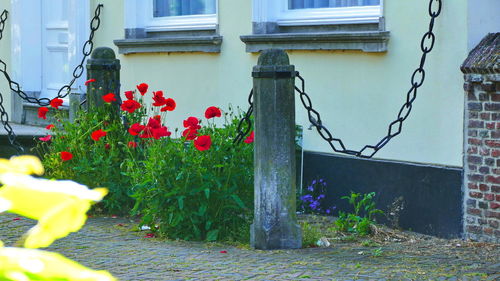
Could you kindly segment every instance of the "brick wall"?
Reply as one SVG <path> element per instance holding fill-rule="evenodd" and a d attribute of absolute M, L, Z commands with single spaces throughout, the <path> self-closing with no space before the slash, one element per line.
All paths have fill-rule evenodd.
<path fill-rule="evenodd" d="M 462 70 L 465 74 L 465 82 L 464 87 L 466 94 L 465 116 L 464 171 L 464 232 L 466 238 L 481 241 L 500 242 L 500 71 L 494 55 L 499 51 L 500 41 L 500 33 L 488 35 L 471 53 L 462 66 Z"/>
<path fill-rule="evenodd" d="M 465 136 L 464 145 L 464 232 L 466 238 L 481 241 L 500 242 L 500 66 L 498 62 L 498 53 L 500 49 L 500 33 L 489 33 L 470 53 L 461 68 L 465 78 L 464 88 L 466 95 L 464 131 Z"/>
<path fill-rule="evenodd" d="M 465 85 L 467 96 L 465 131 L 466 131 L 465 158 L 464 172 L 465 176 L 465 195 L 465 227 L 466 236 L 475 240 L 500 241 L 500 114 L 500 83 L 467 81 Z M 470 74 L 468 80 L 474 80 Z"/>

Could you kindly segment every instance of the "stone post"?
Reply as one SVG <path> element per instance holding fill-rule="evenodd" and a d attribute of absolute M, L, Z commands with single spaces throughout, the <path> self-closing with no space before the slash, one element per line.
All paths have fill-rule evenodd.
<path fill-rule="evenodd" d="M 118 111 L 121 103 L 120 94 L 120 61 L 116 57 L 114 52 L 111 48 L 105 47 L 98 47 L 92 53 L 91 58 L 87 60 L 87 79 L 95 79 L 95 82 L 90 83 L 87 87 L 86 105 L 87 109 L 92 110 L 92 108 L 101 106 L 105 103 L 101 97 L 109 93 L 114 93 L 117 101 L 113 103 Z"/>
<path fill-rule="evenodd" d="M 292 249 L 301 247 L 301 232 L 296 217 L 296 179 L 295 146 L 294 142 L 295 132 L 295 118 L 294 87 L 295 73 L 294 66 L 289 64 L 288 55 L 282 50 L 271 49 L 262 52 L 258 60 L 258 65 L 253 68 L 253 78 L 255 129 L 254 157 L 255 167 L 255 202 L 254 221 L 251 227 L 251 245 L 257 249 Z"/>

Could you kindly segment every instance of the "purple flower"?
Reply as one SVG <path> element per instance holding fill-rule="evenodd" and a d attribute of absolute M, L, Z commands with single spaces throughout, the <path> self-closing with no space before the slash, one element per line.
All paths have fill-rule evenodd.
<path fill-rule="evenodd" d="M 309 185 L 307 189 L 309 190 L 307 191 L 312 191 L 310 192 L 314 191 L 314 189 L 312 185 L 310 187 Z"/>
<path fill-rule="evenodd" d="M 326 211 L 327 214 L 330 214 L 331 212 L 330 208 L 329 210 L 328 208 Z"/>
<path fill-rule="evenodd" d="M 303 201 L 312 201 L 313 199 L 312 195 L 308 194 L 303 196 L 302 196 L 299 198 Z"/>
<path fill-rule="evenodd" d="M 319 200 L 326 197 L 324 196 L 326 195 L 322 194 L 320 195 L 319 195 L 317 199 Z"/>
<path fill-rule="evenodd" d="M 312 210 L 316 210 L 319 206 L 320 202 L 319 204 L 319 201 L 313 201 L 309 206 Z"/>
<path fill-rule="evenodd" d="M 322 182 L 325 180 L 321 179 L 319 181 L 320 183 L 324 183 Z"/>
<path fill-rule="evenodd" d="M 316 180 L 313 180 L 312 183 L 312 185 L 315 185 L 316 184 Z"/>

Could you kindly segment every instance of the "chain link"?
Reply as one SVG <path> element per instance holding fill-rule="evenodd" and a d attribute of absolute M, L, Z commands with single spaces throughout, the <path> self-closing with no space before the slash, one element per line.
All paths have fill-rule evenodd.
<path fill-rule="evenodd" d="M 8 11 L 4 9 L 0 15 L 0 40 L 2 39 L 3 33 L 5 27 L 5 23 L 8 17 Z"/>
<path fill-rule="evenodd" d="M 95 10 L 94 15 L 90 23 L 90 32 L 88 40 L 85 43 L 82 50 L 83 56 L 82 60 L 75 68 L 72 74 L 73 77 L 69 83 L 60 88 L 55 98 L 65 98 L 71 93 L 71 89 L 76 80 L 81 77 L 84 71 L 84 64 L 88 56 L 92 53 L 93 47 L 93 40 L 95 31 L 97 31 L 100 25 L 100 15 L 103 5 L 99 4 Z M 11 79 L 7 71 L 7 66 L 5 62 L 0 59 L 0 73 L 2 73 L 7 81 L 10 89 L 25 101 L 43 106 L 49 105 L 52 99 L 46 98 L 38 98 L 30 96 L 21 89 L 19 84 Z M 9 141 L 12 146 L 14 146 L 19 153 L 25 152 L 23 148 L 16 140 L 16 136 L 12 128 L 8 122 L 9 120 L 7 112 L 3 105 L 3 97 L 0 92 L 0 118 L 4 128 L 7 132 Z M 8 15 L 7 10 L 4 10 L 0 16 L 0 40 L 2 35 Z"/>
<path fill-rule="evenodd" d="M 393 138 L 401 133 L 403 126 L 403 122 L 407 119 L 411 112 L 413 103 L 417 96 L 417 89 L 423 85 L 425 78 L 425 72 L 424 67 L 427 56 L 427 54 L 431 52 L 434 47 L 436 37 L 433 31 L 435 20 L 440 14 L 442 9 L 442 0 L 430 0 L 428 10 L 430 18 L 428 31 L 424 34 L 421 40 L 420 46 L 422 53 L 419 66 L 411 76 L 411 87 L 407 94 L 405 103 L 401 106 L 396 119 L 389 124 L 387 133 L 376 145 L 366 145 L 359 151 L 347 149 L 342 140 L 338 138 L 334 138 L 332 134 L 322 123 L 320 114 L 312 107 L 312 103 L 310 98 L 307 94 L 305 88 L 305 80 L 297 71 L 296 75 L 299 79 L 301 84 L 300 88 L 295 85 L 295 90 L 299 93 L 302 103 L 308 114 L 308 118 L 311 124 L 315 127 L 319 134 L 330 146 L 336 152 L 364 158 L 371 158 Z"/>
<path fill-rule="evenodd" d="M 237 135 L 234 140 L 232 144 L 240 144 L 244 137 L 245 137 L 249 134 L 252 128 L 252 122 L 250 118 L 253 112 L 253 88 L 250 92 L 248 99 L 249 107 L 245 115 L 240 121 L 237 128 Z M 243 127 L 244 124 L 246 124 L 246 128 L 244 130 Z"/>

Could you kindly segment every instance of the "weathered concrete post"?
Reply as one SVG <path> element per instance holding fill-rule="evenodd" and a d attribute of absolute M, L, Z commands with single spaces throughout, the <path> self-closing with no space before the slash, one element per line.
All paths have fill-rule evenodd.
<path fill-rule="evenodd" d="M 255 167 L 255 208 L 254 221 L 251 228 L 251 245 L 258 249 L 288 249 L 301 247 L 301 231 L 296 219 L 296 171 L 294 138 L 295 134 L 295 116 L 294 87 L 295 73 L 294 66 L 289 64 L 288 55 L 282 50 L 271 49 L 262 52 L 258 60 L 258 65 L 253 68 L 253 78 L 255 129 L 254 157 Z"/>
<path fill-rule="evenodd" d="M 121 105 L 120 92 L 120 61 L 116 57 L 114 52 L 111 48 L 105 47 L 100 47 L 93 50 L 91 57 L 87 61 L 87 79 L 95 79 L 95 82 L 90 83 L 87 87 L 87 97 L 86 95 L 87 102 L 86 107 L 91 110 L 92 108 L 101 106 L 105 103 L 101 97 L 109 93 L 114 93 L 117 101 L 112 103 L 116 106 L 118 112 L 120 103 Z"/>

